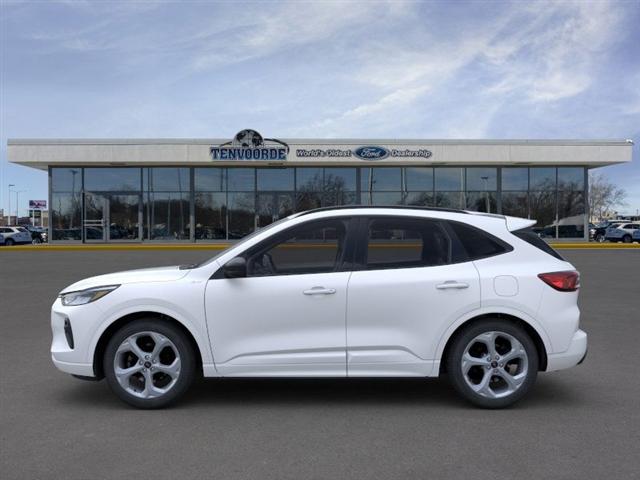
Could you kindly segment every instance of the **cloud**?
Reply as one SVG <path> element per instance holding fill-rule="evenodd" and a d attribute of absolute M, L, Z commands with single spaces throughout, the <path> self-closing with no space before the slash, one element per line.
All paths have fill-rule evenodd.
<path fill-rule="evenodd" d="M 620 36 L 619 28 L 625 13 L 621 7 L 602 0 L 598 2 L 553 2 L 513 3 L 492 13 L 491 22 L 472 22 L 459 29 L 454 28 L 441 38 L 429 35 L 428 30 L 422 30 L 413 44 L 403 41 L 387 41 L 382 45 L 372 42 L 359 55 L 363 63 L 353 75 L 354 80 L 374 88 L 367 98 L 313 124 L 322 134 L 347 129 L 357 120 L 364 124 L 391 123 L 410 114 L 417 101 L 428 95 L 436 99 L 429 103 L 438 104 L 444 98 L 456 94 L 462 99 L 469 99 L 475 108 L 459 102 L 444 121 L 452 125 L 447 136 L 486 136 L 495 114 L 506 104 L 526 102 L 531 106 L 548 104 L 572 98 L 584 93 L 592 86 L 603 55 Z M 467 83 L 473 84 L 473 95 L 459 86 L 467 87 Z M 468 75 L 473 81 L 465 82 Z M 405 26 L 411 22 L 404 18 Z"/>
<path fill-rule="evenodd" d="M 622 11 L 607 1 L 593 2 L 574 2 L 536 3 L 537 9 L 527 10 L 525 18 L 520 18 L 521 28 L 510 34 L 497 36 L 484 54 L 489 64 L 494 67 L 499 80 L 487 89 L 488 93 L 505 95 L 517 93 L 534 102 L 549 102 L 575 96 L 585 91 L 591 86 L 594 68 L 600 55 L 616 39 L 618 24 L 622 18 Z"/>

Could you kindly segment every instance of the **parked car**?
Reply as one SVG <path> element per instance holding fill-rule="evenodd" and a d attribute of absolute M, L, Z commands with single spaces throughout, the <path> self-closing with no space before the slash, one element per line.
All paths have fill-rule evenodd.
<path fill-rule="evenodd" d="M 121 400 L 140 408 L 160 408 L 180 398 L 198 374 L 207 377 L 432 377 L 446 374 L 459 394 L 480 407 L 505 407 L 523 397 L 533 386 L 538 372 L 565 369 L 580 363 L 587 353 L 587 334 L 579 329 L 579 272 L 530 229 L 533 220 L 452 210 L 402 207 L 341 207 L 298 213 L 257 231 L 204 263 L 115 273 L 85 279 L 66 287 L 52 305 L 52 361 L 61 370 L 83 378 L 104 379 Z"/>
<path fill-rule="evenodd" d="M 625 223 L 618 225 L 609 227 L 606 231 L 605 238 L 607 241 L 616 242 L 621 241 L 625 243 L 631 243 L 633 233 L 640 228 L 640 223 Z"/>
<path fill-rule="evenodd" d="M 593 229 L 590 229 L 590 237 L 595 241 L 601 243 L 605 241 L 607 228 L 616 226 L 626 222 L 622 220 L 620 221 L 606 221 L 596 225 Z"/>
<path fill-rule="evenodd" d="M 640 244 L 640 229 L 637 229 L 633 232 L 632 237 L 632 241 L 635 242 L 639 242 Z"/>
<path fill-rule="evenodd" d="M 47 243 L 48 239 L 48 233 L 45 228 L 29 225 L 23 225 L 22 227 L 26 229 L 30 233 L 33 244 Z"/>
<path fill-rule="evenodd" d="M 1 232 L 0 234 L 0 245 L 4 245 L 5 243 L 4 235 Z"/>
<path fill-rule="evenodd" d="M 6 226 L 4 227 L 0 227 L 0 234 L 2 234 L 4 238 L 4 244 L 8 246 L 31 243 L 31 236 L 27 230 L 22 227 L 10 226 Z"/>

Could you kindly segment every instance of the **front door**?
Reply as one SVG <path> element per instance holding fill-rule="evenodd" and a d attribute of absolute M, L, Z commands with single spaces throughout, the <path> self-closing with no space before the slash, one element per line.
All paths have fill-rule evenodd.
<path fill-rule="evenodd" d="M 242 255 L 247 261 L 247 277 L 230 279 L 217 276 L 208 282 L 205 302 L 207 322 L 217 370 L 225 376 L 346 376 L 345 317 L 350 260 L 347 254 L 348 235 L 350 219 L 334 219 L 310 222 L 294 227 L 250 249 Z"/>
<path fill-rule="evenodd" d="M 108 197 L 104 195 L 92 193 L 85 193 L 83 229 L 84 238 L 86 242 L 104 242 L 107 240 L 106 229 L 108 218 Z"/>
<path fill-rule="evenodd" d="M 436 367 L 435 350 L 446 329 L 459 318 L 480 307 L 480 294 L 479 275 L 472 262 L 452 263 L 452 242 L 442 224 L 432 220 L 404 217 L 372 217 L 364 221 L 361 235 L 363 246 L 359 260 L 363 269 L 353 272 L 349 284 L 349 297 L 347 315 L 348 376 L 430 376 Z"/>
<path fill-rule="evenodd" d="M 85 241 L 90 242 L 125 241 L 140 241 L 141 195 L 133 194 L 101 193 L 100 194 L 88 192 L 85 196 L 84 219 L 83 225 Z"/>

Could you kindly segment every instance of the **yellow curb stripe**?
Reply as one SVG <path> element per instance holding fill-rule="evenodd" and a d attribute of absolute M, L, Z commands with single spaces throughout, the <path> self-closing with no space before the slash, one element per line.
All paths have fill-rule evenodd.
<path fill-rule="evenodd" d="M 130 250 L 199 250 L 220 251 L 234 244 L 226 243 L 217 243 L 215 244 L 73 244 L 51 245 L 21 245 L 8 247 L 0 245 L 0 252 L 17 251 L 107 251 Z M 550 243 L 554 249 L 580 249 L 603 250 L 640 249 L 640 244 L 608 243 Z M 374 244 L 372 248 L 415 248 L 421 246 L 417 244 Z M 305 244 L 303 245 L 287 245 L 286 248 L 335 248 L 334 244 Z"/>

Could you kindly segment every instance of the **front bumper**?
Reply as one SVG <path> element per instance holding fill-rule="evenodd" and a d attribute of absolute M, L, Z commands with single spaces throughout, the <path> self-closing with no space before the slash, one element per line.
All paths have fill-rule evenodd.
<path fill-rule="evenodd" d="M 64 307 L 58 297 L 51 310 L 51 322 L 52 334 L 51 353 L 52 361 L 59 370 L 70 374 L 91 377 L 95 376 L 93 365 L 93 354 L 91 348 L 93 332 L 95 328 L 94 322 L 99 320 L 101 316 L 100 310 L 92 303 L 82 306 Z"/>
<path fill-rule="evenodd" d="M 588 344 L 586 331 L 577 330 L 574 335 L 567 350 L 563 352 L 548 355 L 547 367 L 546 371 L 555 371 L 573 367 L 582 362 L 586 356 L 587 348 Z"/>
<path fill-rule="evenodd" d="M 61 361 L 56 358 L 56 354 L 52 352 L 52 360 L 56 368 L 63 372 L 78 376 L 87 377 L 95 377 L 95 375 L 92 363 L 76 363 Z"/>

